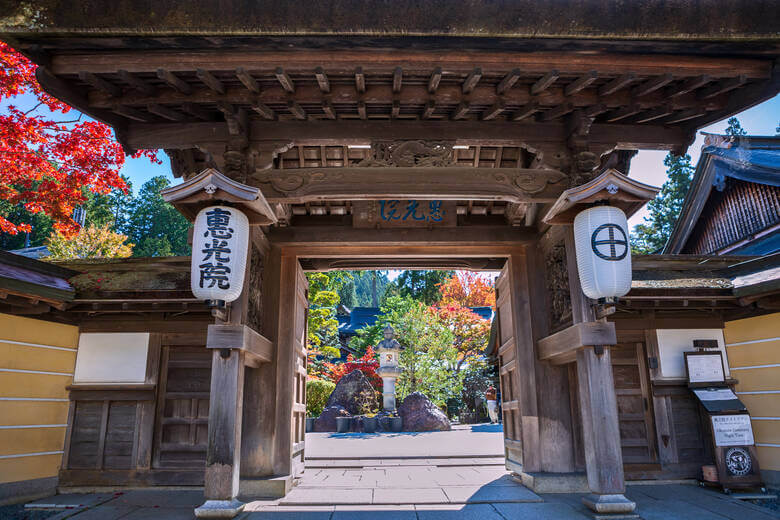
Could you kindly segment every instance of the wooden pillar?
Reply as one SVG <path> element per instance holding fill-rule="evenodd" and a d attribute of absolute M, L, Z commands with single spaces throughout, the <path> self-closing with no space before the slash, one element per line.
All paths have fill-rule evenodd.
<path fill-rule="evenodd" d="M 207 458 L 204 479 L 204 495 L 206 502 L 194 511 L 197 518 L 232 518 L 243 510 L 244 504 L 238 500 L 240 472 L 242 416 L 245 367 L 245 353 L 240 350 L 243 345 L 237 344 L 230 348 L 214 348 L 212 354 L 212 363 L 209 412 Z M 229 305 L 227 320 L 217 319 L 216 323 L 229 324 L 245 324 L 248 307 L 248 288 L 252 249 L 251 244 L 247 256 L 245 278 L 242 292 L 238 299 Z"/>
<path fill-rule="evenodd" d="M 537 402 L 537 384 L 535 366 L 537 358 L 535 351 L 535 341 L 531 325 L 533 318 L 529 274 L 525 251 L 521 251 L 508 257 L 506 268 L 510 283 L 513 335 L 515 339 L 516 357 L 519 374 L 517 379 L 518 389 L 518 405 L 520 413 L 520 427 L 522 442 L 522 469 L 524 473 L 541 472 L 539 428 L 539 418 Z"/>
<path fill-rule="evenodd" d="M 261 288 L 262 314 L 260 326 L 262 334 L 274 344 L 274 357 L 269 363 L 265 363 L 256 368 L 246 368 L 244 390 L 244 406 L 243 411 L 241 463 L 241 494 L 254 497 L 281 497 L 288 491 L 289 487 L 286 480 L 275 475 L 273 459 L 274 441 L 276 426 L 276 397 L 278 350 L 277 334 L 279 315 L 281 254 L 278 247 L 268 249 L 264 255 L 262 265 Z"/>
<path fill-rule="evenodd" d="M 565 366 L 556 366 L 540 361 L 537 351 L 534 360 L 539 418 L 539 471 L 546 473 L 570 473 L 576 471 L 575 452 L 572 424 L 568 371 Z M 534 343 L 549 334 L 549 325 L 545 271 L 542 249 L 539 243 L 526 246 L 526 270 L 529 274 L 529 299 L 531 307 L 531 317 L 530 322 Z"/>
<path fill-rule="evenodd" d="M 296 373 L 300 347 L 299 337 L 301 322 L 305 323 L 305 302 L 301 302 L 300 292 L 305 290 L 306 282 L 298 261 L 294 255 L 284 255 L 279 247 L 272 244 L 263 261 L 262 292 L 262 332 L 274 345 L 273 360 L 256 368 L 247 368 L 245 379 L 244 397 L 241 475 L 240 494 L 257 498 L 281 498 L 291 489 L 293 480 L 302 470 L 302 443 L 295 436 L 302 427 L 295 420 L 296 397 L 306 391 L 298 387 Z"/>
<path fill-rule="evenodd" d="M 240 463 L 241 429 L 244 379 L 244 366 L 243 353 L 236 349 L 213 349 L 212 372 L 210 391 L 208 442 L 204 495 L 207 500 L 234 500 L 238 494 Z"/>
<path fill-rule="evenodd" d="M 624 497 L 625 486 L 617 406 L 609 347 L 605 345 L 600 347 L 587 346 L 577 351 L 576 360 L 580 410 L 584 445 L 587 478 L 591 494 L 583 499 L 584 503 L 596 513 L 615 513 L 626 514 L 635 511 L 636 504 Z M 595 313 L 589 301 L 582 291 L 576 263 L 573 227 L 569 226 L 566 231 L 565 244 L 573 320 L 574 324 L 596 321 Z"/>

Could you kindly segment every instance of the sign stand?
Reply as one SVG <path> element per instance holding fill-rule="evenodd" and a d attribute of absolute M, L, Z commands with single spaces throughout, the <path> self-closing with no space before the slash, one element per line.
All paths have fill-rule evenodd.
<path fill-rule="evenodd" d="M 686 369 L 689 387 L 706 413 L 713 442 L 717 472 L 717 482 L 726 494 L 731 493 L 731 489 L 740 488 L 761 487 L 762 492 L 766 492 L 761 476 L 749 412 L 726 383 L 723 359 L 720 351 L 700 350 L 695 352 L 684 352 Z M 714 481 L 702 479 L 700 485 L 708 484 Z"/>

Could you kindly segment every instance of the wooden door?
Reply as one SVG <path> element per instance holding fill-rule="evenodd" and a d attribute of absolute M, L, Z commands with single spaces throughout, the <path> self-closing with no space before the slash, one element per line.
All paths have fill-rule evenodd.
<path fill-rule="evenodd" d="M 308 282 L 299 262 L 296 261 L 295 292 L 294 300 L 295 304 L 294 313 L 292 317 L 293 329 L 292 349 L 293 353 L 293 399 L 291 429 L 292 441 L 292 466 L 293 474 L 297 475 L 303 471 L 304 453 L 306 406 L 307 352 L 308 292 Z"/>
<path fill-rule="evenodd" d="M 506 464 L 508 469 L 519 471 L 522 464 L 522 431 L 519 404 L 519 394 L 520 390 L 516 340 L 514 332 L 513 315 L 510 284 L 510 275 L 505 267 L 501 274 L 496 281 L 496 314 L 499 349 L 498 353 L 499 365 L 499 370 Z"/>
<path fill-rule="evenodd" d="M 207 444 L 212 351 L 202 346 L 195 347 L 163 345 L 161 360 L 161 375 L 158 393 L 157 416 L 155 433 L 153 468 L 205 468 Z"/>
<path fill-rule="evenodd" d="M 614 381 L 618 407 L 618 413 L 623 461 L 626 464 L 638 464 L 653 463 L 657 461 L 657 455 L 654 424 L 648 372 L 645 363 L 646 357 L 643 342 L 632 342 L 619 344 L 611 348 L 611 355 Z"/>

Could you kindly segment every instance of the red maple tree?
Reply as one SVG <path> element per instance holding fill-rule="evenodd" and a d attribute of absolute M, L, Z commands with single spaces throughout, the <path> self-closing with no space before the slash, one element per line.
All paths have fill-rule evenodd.
<path fill-rule="evenodd" d="M 443 283 L 439 285 L 441 299 L 438 306 L 446 306 L 452 304 L 457 304 L 463 307 L 495 306 L 495 293 L 493 281 L 489 276 L 468 271 L 458 271 Z"/>
<path fill-rule="evenodd" d="M 328 373 L 328 378 L 332 381 L 337 384 L 341 378 L 355 370 L 359 370 L 363 372 L 366 377 L 376 390 L 382 390 L 382 379 L 376 372 L 379 367 L 379 362 L 376 357 L 373 347 L 369 346 L 364 355 L 357 359 L 351 354 L 347 356 L 347 361 L 343 363 L 325 363 Z"/>
<path fill-rule="evenodd" d="M 107 194 L 114 189 L 127 190 L 119 171 L 125 160 L 125 156 L 110 127 L 100 122 L 82 119 L 81 115 L 66 121 L 61 116 L 71 111 L 71 107 L 45 93 L 35 78 L 36 65 L 4 43 L 0 41 L 0 103 L 10 100 L 0 117 L 0 199 L 15 205 L 21 204 L 31 213 L 43 212 L 52 218 L 56 230 L 69 237 L 78 231 L 79 226 L 71 217 L 74 208 L 86 201 L 83 186 L 95 193 Z M 0 231 L 12 234 L 31 230 L 30 224 L 22 222 L 13 223 L 0 215 Z M 38 98 L 35 107 L 25 111 L 14 105 L 11 98 L 28 93 Z M 155 163 L 160 163 L 154 150 L 141 150 L 132 157 L 146 156 Z"/>

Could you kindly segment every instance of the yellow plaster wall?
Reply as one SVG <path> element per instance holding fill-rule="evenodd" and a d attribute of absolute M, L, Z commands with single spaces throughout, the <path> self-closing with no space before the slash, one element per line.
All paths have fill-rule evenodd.
<path fill-rule="evenodd" d="M 754 418 L 752 422 L 761 468 L 766 470 L 780 471 L 780 312 L 762 316 L 732 321 L 725 324 L 724 335 L 727 354 L 732 376 L 738 380 L 735 390 Z"/>
<path fill-rule="evenodd" d="M 72 381 L 78 342 L 78 327 L 28 318 L 0 314 L 0 428 L 0 468 L 0 484 L 56 476 L 61 465 L 69 402 L 66 388 Z"/>

